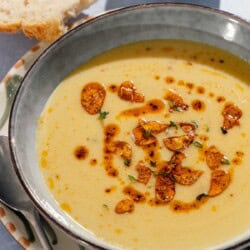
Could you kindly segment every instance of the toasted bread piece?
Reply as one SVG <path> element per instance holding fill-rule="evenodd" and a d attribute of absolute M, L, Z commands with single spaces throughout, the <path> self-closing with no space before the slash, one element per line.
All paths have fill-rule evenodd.
<path fill-rule="evenodd" d="M 30 38 L 35 38 L 39 40 L 44 41 L 50 42 L 56 39 L 65 32 L 65 28 L 64 23 L 68 18 L 76 16 L 81 10 L 91 4 L 95 0 L 26 0 L 0 0 L 0 31 L 2 32 L 13 33 L 21 31 Z"/>

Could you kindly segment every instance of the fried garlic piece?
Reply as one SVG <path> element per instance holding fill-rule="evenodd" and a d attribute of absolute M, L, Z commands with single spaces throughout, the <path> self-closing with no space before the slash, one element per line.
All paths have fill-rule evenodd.
<path fill-rule="evenodd" d="M 186 123 L 182 122 L 180 123 L 179 124 L 179 125 L 183 131 L 187 134 L 191 136 L 194 136 L 195 134 L 195 129 L 196 131 L 195 125 L 191 123 Z"/>
<path fill-rule="evenodd" d="M 123 159 L 131 160 L 132 156 L 132 147 L 127 142 L 123 141 L 112 141 L 108 146 L 108 150 L 113 153 L 120 155 Z"/>
<path fill-rule="evenodd" d="M 96 82 L 91 82 L 93 83 L 89 83 L 84 86 L 81 93 L 81 103 L 86 112 L 92 115 L 97 114 L 101 109 L 105 100 L 106 92 L 104 88 L 100 83 Z"/>
<path fill-rule="evenodd" d="M 133 201 L 138 203 L 140 202 L 144 202 L 146 198 L 145 198 L 144 194 L 137 190 L 133 187 L 129 185 L 127 186 L 123 189 L 123 193 L 129 196 Z"/>
<path fill-rule="evenodd" d="M 136 145 L 141 146 L 146 146 L 150 144 L 155 143 L 157 141 L 155 136 L 152 135 L 150 130 L 144 130 L 143 127 L 139 126 L 137 126 L 137 127 L 133 129 L 132 133 L 134 137 L 134 141 Z"/>
<path fill-rule="evenodd" d="M 136 164 L 136 169 L 138 173 L 137 181 L 146 185 L 149 181 L 152 173 L 150 168 L 145 166 L 145 163 L 143 161 L 139 161 L 137 165 Z"/>
<path fill-rule="evenodd" d="M 123 100 L 133 102 L 144 102 L 144 95 L 140 93 L 138 93 L 134 85 L 131 81 L 124 81 L 120 86 L 118 92 L 118 96 Z"/>
<path fill-rule="evenodd" d="M 184 102 L 183 98 L 178 94 L 174 91 L 172 90 L 168 90 L 165 96 L 165 99 L 169 101 L 171 103 L 170 105 L 169 112 L 180 111 L 184 111 L 188 110 L 189 106 L 186 104 Z"/>
<path fill-rule="evenodd" d="M 139 125 L 145 130 L 150 130 L 152 133 L 157 134 L 165 131 L 169 126 L 168 124 L 164 124 L 156 121 L 145 121 L 141 119 L 139 121 Z"/>
<path fill-rule="evenodd" d="M 178 167 L 174 169 L 173 174 L 174 177 L 176 182 L 179 184 L 184 185 L 190 185 L 194 184 L 203 173 L 203 171 L 197 170 L 193 170 L 189 168 L 185 167 Z"/>
<path fill-rule="evenodd" d="M 174 163 L 173 165 L 171 161 L 171 163 L 166 161 L 162 161 L 157 164 L 157 168 L 159 172 L 159 173 L 170 174 L 175 166 Z"/>
<path fill-rule="evenodd" d="M 180 167 L 182 164 L 182 159 L 183 161 L 186 157 L 184 153 L 180 152 L 177 151 L 176 153 L 175 151 L 171 157 L 170 161 L 168 161 L 176 167 Z"/>
<path fill-rule="evenodd" d="M 181 136 L 176 136 L 165 138 L 164 137 L 163 142 L 165 146 L 165 147 L 171 151 L 177 151 L 186 149 L 193 141 L 193 137 L 188 135 L 183 135 Z"/>
<path fill-rule="evenodd" d="M 225 131 L 226 131 L 234 127 L 234 126 L 238 126 L 240 124 L 239 121 L 242 116 L 242 112 L 239 107 L 232 103 L 227 103 L 224 108 L 222 112 L 222 114 L 224 118 L 222 129 Z"/>
<path fill-rule="evenodd" d="M 222 193 L 228 186 L 230 182 L 230 174 L 225 172 L 226 171 L 220 170 L 214 170 L 213 172 L 212 170 L 211 177 L 210 188 L 208 192 L 208 196 L 213 197 L 218 195 Z"/>
<path fill-rule="evenodd" d="M 213 170 L 217 168 L 222 164 L 221 161 L 224 156 L 218 149 L 216 146 L 210 146 L 205 152 L 205 156 L 206 162 L 209 167 L 209 168 Z"/>
<path fill-rule="evenodd" d="M 132 200 L 128 199 L 124 199 L 119 202 L 118 203 L 115 208 L 115 212 L 118 214 L 130 213 L 134 211 L 134 202 Z"/>
<path fill-rule="evenodd" d="M 174 198 L 175 194 L 175 183 L 173 179 L 171 176 L 160 174 L 156 176 L 155 191 L 155 196 L 156 200 L 162 203 L 167 203 L 171 201 Z"/>

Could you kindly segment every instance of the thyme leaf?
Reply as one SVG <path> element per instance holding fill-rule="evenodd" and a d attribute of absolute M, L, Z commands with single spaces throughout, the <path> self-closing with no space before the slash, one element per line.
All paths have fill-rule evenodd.
<path fill-rule="evenodd" d="M 228 158 L 224 156 L 223 157 L 222 159 L 221 157 L 221 163 L 226 165 L 230 165 L 230 162 Z"/>
<path fill-rule="evenodd" d="M 109 208 L 107 204 L 103 204 L 102 207 L 106 209 L 110 209 Z"/>
<path fill-rule="evenodd" d="M 196 141 L 195 142 L 194 140 L 193 145 L 198 148 L 203 148 L 203 146 L 200 142 Z"/>
<path fill-rule="evenodd" d="M 143 135 L 144 135 L 145 138 L 149 138 L 151 135 L 151 129 L 146 129 L 148 130 L 145 130 Z"/>
<path fill-rule="evenodd" d="M 172 121 L 170 121 L 169 124 L 170 127 L 174 127 L 177 131 L 178 127 L 176 123 Z"/>
<path fill-rule="evenodd" d="M 128 175 L 129 180 L 133 183 L 136 183 L 137 181 L 137 180 L 134 176 L 130 175 Z"/>
<path fill-rule="evenodd" d="M 99 117 L 97 117 L 101 120 L 107 119 L 106 118 L 109 113 L 110 112 L 102 111 L 100 109 L 99 113 Z"/>
<path fill-rule="evenodd" d="M 127 159 L 124 160 L 124 165 L 126 166 L 130 166 L 131 160 Z"/>
<path fill-rule="evenodd" d="M 194 128 L 198 128 L 199 127 L 197 121 L 193 120 L 190 122 L 196 127 Z"/>

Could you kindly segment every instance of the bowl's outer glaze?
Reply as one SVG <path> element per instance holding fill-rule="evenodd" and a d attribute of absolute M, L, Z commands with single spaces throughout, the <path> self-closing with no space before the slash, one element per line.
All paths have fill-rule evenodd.
<path fill-rule="evenodd" d="M 48 190 L 41 175 L 36 157 L 36 129 L 39 116 L 48 98 L 60 82 L 75 68 L 94 56 L 114 47 L 137 41 L 156 39 L 184 39 L 207 43 L 225 49 L 250 61 L 250 24 L 232 15 L 201 7 L 177 4 L 151 4 L 125 8 L 102 15 L 83 24 L 69 32 L 53 44 L 38 58 L 25 77 L 19 89 L 12 109 L 9 128 L 10 147 L 15 168 L 26 190 L 39 210 L 61 228 L 76 239 L 87 242 L 94 246 L 111 249 L 118 249 L 97 238 L 94 234 L 83 228 L 61 210 Z M 224 245 L 223 248 L 230 247 L 236 244 L 245 245 L 250 233 L 246 234 Z"/>

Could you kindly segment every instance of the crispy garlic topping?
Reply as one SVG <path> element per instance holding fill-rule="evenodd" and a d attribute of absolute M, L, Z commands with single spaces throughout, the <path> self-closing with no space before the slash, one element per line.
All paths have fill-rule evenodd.
<path fill-rule="evenodd" d="M 166 148 L 171 151 L 180 151 L 185 149 L 190 146 L 190 145 L 193 141 L 195 136 L 195 129 L 196 131 L 195 125 L 191 123 L 187 123 L 181 122 L 179 125 L 183 131 L 184 133 L 185 131 L 186 135 L 176 136 L 165 138 L 164 137 L 163 142 Z M 177 128 L 177 125 L 176 126 Z"/>
<path fill-rule="evenodd" d="M 104 88 L 100 83 L 94 82 L 93 83 L 89 83 L 84 86 L 81 93 L 81 103 L 86 112 L 92 115 L 97 114 L 101 109 L 103 105 L 106 94 L 106 92 Z"/>
<path fill-rule="evenodd" d="M 173 177 L 174 175 L 175 180 L 178 184 L 185 185 L 190 185 L 194 184 L 203 173 L 204 172 L 199 170 L 195 170 L 185 167 L 177 167 L 179 168 L 175 168 L 173 172 Z"/>
<path fill-rule="evenodd" d="M 221 162 L 224 156 L 217 148 L 216 146 L 210 146 L 205 152 L 205 154 L 206 162 L 210 169 L 213 170 L 219 167 L 222 163 L 223 162 Z"/>
<path fill-rule="evenodd" d="M 157 165 L 157 169 L 159 173 L 159 174 L 163 174 L 167 175 L 170 174 L 175 167 L 175 164 L 172 162 L 164 161 L 160 161 Z"/>
<path fill-rule="evenodd" d="M 138 174 L 137 178 L 131 175 L 127 175 L 131 185 L 124 186 L 123 193 L 129 198 L 121 200 L 116 206 L 114 211 L 118 214 L 131 213 L 135 209 L 135 204 L 145 202 L 148 194 L 135 189 L 134 185 L 148 184 L 151 178 L 155 178 L 155 198 L 150 200 L 156 201 L 156 204 L 166 204 L 172 201 L 170 204 L 175 203 L 175 208 L 178 206 L 184 210 L 186 206 L 189 209 L 196 208 L 212 197 L 219 195 L 227 188 L 230 183 L 230 174 L 222 170 L 216 169 L 223 165 L 230 164 L 230 162 L 219 150 L 216 146 L 212 145 L 206 149 L 206 143 L 202 144 L 198 141 L 196 141 L 198 124 L 196 121 L 188 122 L 179 122 L 167 121 L 162 123 L 155 120 L 148 121 L 140 118 L 145 115 L 162 112 L 165 108 L 165 103 L 158 99 L 153 99 L 148 101 L 142 106 L 122 111 L 120 115 L 139 118 L 137 126 L 132 130 L 132 134 L 135 145 L 140 146 L 144 152 L 144 158 L 137 163 L 134 167 Z M 211 171 L 210 187 L 208 193 L 203 193 L 198 195 L 195 200 L 190 203 L 181 203 L 181 201 L 173 201 L 176 191 L 176 184 L 188 186 L 194 184 L 204 172 L 202 170 L 198 170 L 183 166 L 182 162 L 186 157 L 183 151 L 189 147 L 192 143 L 198 148 L 200 148 L 199 153 L 204 153 L 206 163 Z M 118 134 L 119 130 L 114 126 L 109 125 L 106 129 L 104 135 L 104 141 L 106 145 L 104 148 L 104 163 L 107 173 L 111 176 L 117 176 L 118 172 L 113 166 L 113 154 L 119 155 L 124 161 L 125 166 L 130 166 L 132 159 L 132 147 L 125 141 L 114 140 L 114 136 Z M 89 83 L 83 88 L 81 101 L 83 106 L 88 113 L 93 114 L 100 112 L 108 116 L 108 112 L 101 112 L 101 108 L 103 104 L 105 96 L 105 90 L 99 83 Z M 227 103 L 222 112 L 224 118 L 222 132 L 225 133 L 230 129 L 239 124 L 239 120 L 242 116 L 242 112 L 235 104 Z M 121 84 L 118 91 L 119 97 L 123 100 L 133 102 L 144 102 L 144 96 L 138 92 L 132 82 L 126 81 Z M 165 99 L 169 101 L 170 112 L 188 110 L 189 106 L 185 104 L 182 97 L 172 90 L 168 90 Z M 158 150 L 161 149 L 161 145 L 157 140 L 158 134 L 165 132 L 167 135 L 170 131 L 176 132 L 175 136 L 163 138 L 163 143 L 165 147 L 173 153 L 169 161 L 162 160 Z M 183 135 L 178 135 L 177 131 L 179 127 L 182 131 Z M 170 129 L 175 127 L 175 131 Z"/>
<path fill-rule="evenodd" d="M 179 122 L 179 125 L 184 132 L 188 135 L 193 136 L 195 136 L 195 132 L 196 128 L 194 124 L 192 123 L 185 122 L 181 122 L 180 124 Z"/>
<path fill-rule="evenodd" d="M 125 160 L 131 160 L 132 156 L 132 149 L 128 142 L 122 141 L 114 141 L 108 144 L 108 150 L 112 153 L 118 154 L 119 155 Z"/>
<path fill-rule="evenodd" d="M 129 196 L 133 201 L 137 203 L 142 202 L 144 202 L 146 198 L 145 198 L 144 194 L 134 188 L 133 186 L 129 185 L 130 186 L 126 186 L 123 190 L 124 194 Z"/>
<path fill-rule="evenodd" d="M 181 135 L 183 136 L 176 136 L 165 138 L 164 137 L 163 142 L 166 148 L 171 151 L 178 151 L 186 149 L 193 141 L 193 136 L 185 135 Z"/>
<path fill-rule="evenodd" d="M 176 167 L 180 167 L 182 166 L 182 162 L 186 157 L 184 153 L 180 152 L 176 151 L 178 152 L 174 152 L 172 156 L 171 155 L 170 163 L 174 165 Z"/>
<path fill-rule="evenodd" d="M 168 90 L 165 96 L 165 99 L 169 101 L 169 112 L 173 112 L 176 111 L 180 112 L 188 110 L 189 106 L 186 104 L 184 102 L 183 98 L 178 94 L 174 91 L 172 90 Z"/>
<path fill-rule="evenodd" d="M 139 125 L 146 131 L 151 131 L 151 133 L 156 134 L 160 133 L 165 131 L 169 126 L 168 124 L 164 124 L 157 121 L 145 121 L 141 119 L 139 119 Z"/>
<path fill-rule="evenodd" d="M 128 199 L 124 199 L 119 202 L 118 203 L 115 208 L 115 212 L 118 214 L 130 213 L 134 211 L 134 202 L 132 200 Z"/>
<path fill-rule="evenodd" d="M 144 130 L 144 128 L 143 127 L 139 125 L 140 126 L 135 127 L 132 132 L 134 139 L 135 144 L 139 146 L 145 146 L 156 142 L 157 141 L 155 136 L 152 135 L 151 130 Z"/>
<path fill-rule="evenodd" d="M 185 185 L 190 185 L 194 184 L 203 173 L 203 171 L 198 170 L 194 170 L 190 168 L 182 166 L 182 161 L 187 157 L 181 152 L 174 152 L 170 160 L 170 163 L 175 166 L 174 167 L 172 171 L 173 176 L 175 180 L 178 184 Z"/>
<path fill-rule="evenodd" d="M 138 93 L 134 85 L 131 81 L 124 81 L 120 86 L 118 92 L 118 96 L 123 100 L 133 102 L 144 102 L 144 95 L 140 93 Z"/>
<path fill-rule="evenodd" d="M 157 121 L 145 121 L 141 119 L 139 119 L 139 125 L 135 128 L 133 129 L 133 133 L 132 133 L 134 138 L 135 144 L 139 146 L 146 146 L 150 144 L 154 143 L 157 141 L 155 136 L 152 134 L 157 134 L 162 132 L 166 130 L 169 126 L 168 124 L 164 124 Z"/>
<path fill-rule="evenodd" d="M 242 115 L 242 112 L 239 107 L 232 103 L 227 103 L 224 108 L 222 112 L 222 114 L 224 118 L 223 125 L 221 128 L 223 133 L 227 133 L 227 131 L 235 126 L 239 126 L 240 122 L 239 121 Z"/>
<path fill-rule="evenodd" d="M 146 185 L 149 181 L 152 173 L 150 168 L 145 166 L 145 163 L 143 161 L 139 161 L 137 165 L 136 164 L 136 169 L 138 173 L 138 176 L 137 181 Z"/>
<path fill-rule="evenodd" d="M 166 175 L 162 174 L 158 174 L 156 178 L 155 189 L 155 196 L 156 200 L 162 203 L 167 203 L 171 201 L 174 198 L 175 194 L 175 182 L 172 176 L 167 174 Z"/>
<path fill-rule="evenodd" d="M 211 198 L 212 197 L 216 196 L 222 193 L 228 186 L 230 182 L 230 174 L 225 172 L 226 171 L 220 170 L 213 170 L 211 174 L 211 179 L 210 188 L 208 194 Z"/>

